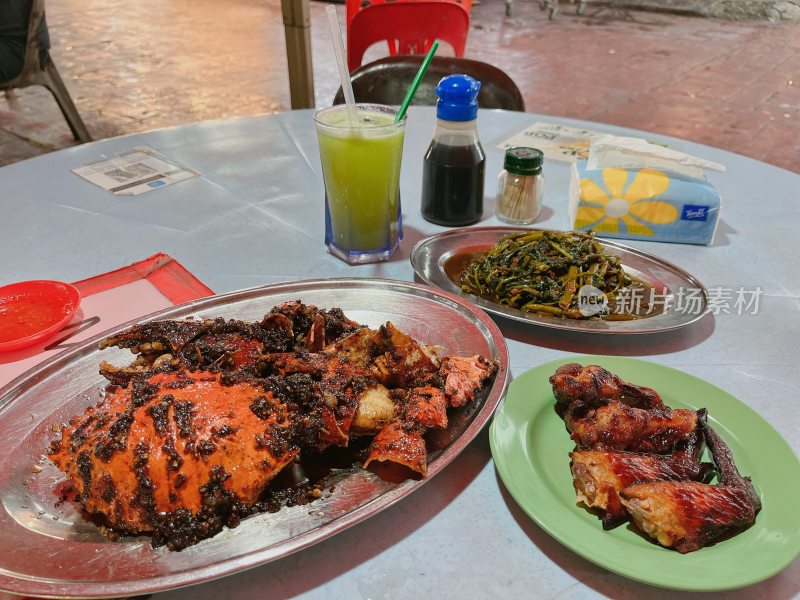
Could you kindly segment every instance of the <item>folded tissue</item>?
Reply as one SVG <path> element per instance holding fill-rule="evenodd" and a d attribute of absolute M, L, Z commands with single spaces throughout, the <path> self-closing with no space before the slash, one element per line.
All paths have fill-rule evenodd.
<path fill-rule="evenodd" d="M 720 214 L 721 199 L 717 190 L 705 177 L 705 170 L 725 171 L 724 166 L 635 138 L 602 135 L 593 137 L 590 142 L 588 160 L 572 164 L 568 212 L 574 230 L 592 230 L 605 237 L 694 244 L 711 244 Z"/>

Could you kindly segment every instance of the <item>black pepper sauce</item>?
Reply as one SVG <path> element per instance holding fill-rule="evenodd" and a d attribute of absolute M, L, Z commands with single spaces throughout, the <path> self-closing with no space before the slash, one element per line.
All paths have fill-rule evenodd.
<path fill-rule="evenodd" d="M 421 213 L 426 220 L 443 226 L 463 226 L 477 222 L 482 217 L 485 167 L 485 154 L 479 140 L 477 129 L 478 104 L 477 99 L 480 83 L 467 75 L 450 75 L 442 79 L 437 86 L 437 120 L 433 138 L 424 158 L 421 200 Z"/>
<path fill-rule="evenodd" d="M 485 168 L 485 153 L 480 145 L 452 146 L 433 141 L 426 154 L 423 167 L 423 183 L 421 211 L 425 219 L 434 223 L 447 226 L 464 226 L 477 222 L 481 218 L 483 210 L 483 195 Z"/>

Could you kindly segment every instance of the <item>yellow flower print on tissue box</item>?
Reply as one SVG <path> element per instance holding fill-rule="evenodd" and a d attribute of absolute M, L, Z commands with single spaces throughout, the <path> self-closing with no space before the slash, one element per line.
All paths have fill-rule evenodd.
<path fill-rule="evenodd" d="M 574 230 L 593 230 L 606 237 L 695 244 L 708 244 L 712 242 L 720 210 L 720 197 L 716 189 L 708 181 L 653 168 L 605 168 L 587 171 L 585 160 L 572 166 L 569 214 Z"/>

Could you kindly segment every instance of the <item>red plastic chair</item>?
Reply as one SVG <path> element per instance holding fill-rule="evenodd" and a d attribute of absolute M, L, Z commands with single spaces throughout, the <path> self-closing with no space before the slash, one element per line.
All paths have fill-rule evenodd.
<path fill-rule="evenodd" d="M 346 0 L 346 20 L 347 30 L 349 34 L 350 25 L 356 13 L 367 7 L 381 4 L 390 3 L 415 1 L 417 0 Z M 460 5 L 464 7 L 468 14 L 471 12 L 472 0 L 439 0 L 441 1 L 452 2 Z"/>
<path fill-rule="evenodd" d="M 463 56 L 469 29 L 469 13 L 461 4 L 444 0 L 413 0 L 400 2 L 388 2 L 366 6 L 355 13 L 349 21 L 347 41 L 348 67 L 351 72 L 360 66 L 365 52 L 374 43 L 385 40 L 388 44 L 390 55 L 405 54 L 425 54 L 436 39 L 446 42 L 452 46 L 457 57 Z"/>

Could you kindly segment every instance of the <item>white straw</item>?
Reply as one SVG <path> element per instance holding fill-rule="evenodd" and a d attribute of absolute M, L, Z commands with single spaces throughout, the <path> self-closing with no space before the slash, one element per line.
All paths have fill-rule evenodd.
<path fill-rule="evenodd" d="M 339 24 L 335 6 L 329 4 L 326 9 L 330 31 L 338 66 L 342 89 L 344 94 L 349 119 L 351 127 L 360 127 L 352 86 L 346 63 L 341 31 Z"/>

